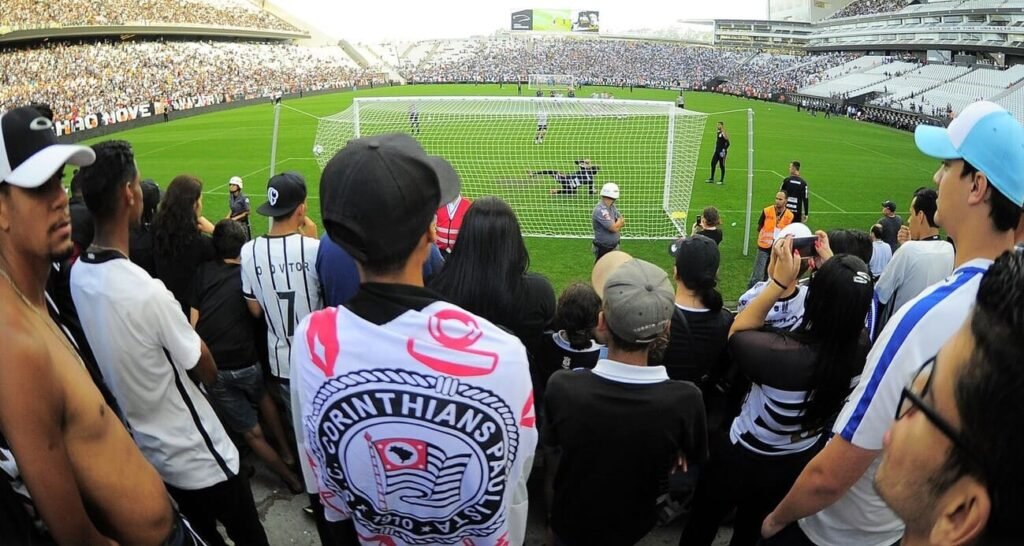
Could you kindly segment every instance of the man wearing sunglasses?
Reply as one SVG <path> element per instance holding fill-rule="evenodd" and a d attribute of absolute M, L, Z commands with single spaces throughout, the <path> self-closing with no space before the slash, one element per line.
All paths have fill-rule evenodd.
<path fill-rule="evenodd" d="M 923 365 L 904 388 L 894 424 L 885 437 L 885 448 L 874 486 L 885 501 L 907 525 L 902 545 L 1000 545 L 1019 544 L 1024 532 L 1024 470 L 1019 461 L 1024 441 L 1019 433 L 1024 427 L 1024 406 L 1018 402 L 1024 387 L 1024 370 L 1018 358 L 1024 350 L 1024 254 L 1018 251 L 1005 253 L 986 272 L 980 284 L 976 305 L 970 318 L 935 356 Z"/>
<path fill-rule="evenodd" d="M 769 546 L 888 546 L 899 542 L 905 527 L 872 487 L 885 434 L 893 422 L 903 387 L 919 366 L 949 340 L 968 317 L 982 277 L 994 259 L 1014 246 L 1013 234 L 1024 204 L 1024 128 L 1002 107 L 986 101 L 968 106 L 947 128 L 919 126 L 915 132 L 915 141 L 922 152 L 942 161 L 933 178 L 938 187 L 938 203 L 935 220 L 957 243 L 952 275 L 931 286 L 897 310 L 877 338 L 856 387 L 837 418 L 830 442 L 806 467 L 786 497 L 765 520 L 761 531 Z"/>

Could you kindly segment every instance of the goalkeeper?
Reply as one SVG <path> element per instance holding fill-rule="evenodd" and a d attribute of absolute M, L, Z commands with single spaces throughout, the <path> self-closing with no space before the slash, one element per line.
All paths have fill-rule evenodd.
<path fill-rule="evenodd" d="M 528 171 L 529 176 L 533 177 L 538 176 L 552 176 L 559 183 L 560 187 L 551 189 L 549 193 L 553 195 L 558 194 L 575 194 L 583 184 L 587 185 L 591 195 L 595 194 L 594 187 L 594 180 L 600 167 L 593 165 L 589 158 L 585 158 L 574 161 L 578 168 L 576 172 L 570 173 L 554 170 Z"/>

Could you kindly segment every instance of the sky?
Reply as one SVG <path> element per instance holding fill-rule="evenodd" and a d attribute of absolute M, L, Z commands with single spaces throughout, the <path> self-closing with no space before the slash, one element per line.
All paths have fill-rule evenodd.
<path fill-rule="evenodd" d="M 410 41 L 434 38 L 448 38 L 487 34 L 509 28 L 511 12 L 518 10 L 536 8 L 584 10 L 599 10 L 602 32 L 618 32 L 647 28 L 666 28 L 683 19 L 744 18 L 765 18 L 767 14 L 767 0 L 591 0 L 554 1 L 537 0 L 513 3 L 496 0 L 358 0 L 352 1 L 326 0 L 269 0 L 330 36 L 355 42 L 375 43 L 387 40 Z"/>

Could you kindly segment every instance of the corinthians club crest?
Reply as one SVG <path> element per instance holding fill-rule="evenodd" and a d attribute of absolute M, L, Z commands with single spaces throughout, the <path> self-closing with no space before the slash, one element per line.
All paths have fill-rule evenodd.
<path fill-rule="evenodd" d="M 492 391 L 461 383 L 453 377 L 426 375 L 404 370 L 366 370 L 332 378 L 319 389 L 305 424 L 313 455 L 318 461 L 326 488 L 344 503 L 360 525 L 377 534 L 395 537 L 412 544 L 452 543 L 465 536 L 489 537 L 504 525 L 503 500 L 520 439 L 514 412 Z"/>

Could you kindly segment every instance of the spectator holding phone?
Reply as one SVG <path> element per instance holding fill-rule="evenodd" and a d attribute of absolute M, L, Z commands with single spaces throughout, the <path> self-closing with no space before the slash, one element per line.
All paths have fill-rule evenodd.
<path fill-rule="evenodd" d="M 797 326 L 803 318 L 805 301 L 807 293 L 807 285 L 801 281 L 790 286 L 779 295 L 776 302 L 768 312 L 764 319 L 764 324 L 772 328 L 789 330 Z M 795 240 L 812 241 L 811 249 L 814 249 L 813 242 L 815 238 L 809 228 L 803 223 L 793 223 L 780 230 L 775 241 L 792 236 Z M 758 282 L 738 299 L 737 312 L 741 311 L 753 302 L 771 281 Z M 767 264 L 769 278 L 776 273 L 777 261 L 772 256 Z M 811 268 L 811 259 L 801 259 L 800 278 Z M 808 248 L 804 242 L 804 252 L 808 252 Z"/>
<path fill-rule="evenodd" d="M 691 235 L 702 235 L 709 238 L 718 245 L 722 243 L 723 234 L 719 227 L 721 223 L 721 219 L 718 209 L 712 206 L 707 206 L 702 212 L 695 223 L 691 231 Z"/>
<path fill-rule="evenodd" d="M 769 282 L 753 302 L 738 314 L 730 330 L 729 347 L 731 357 L 752 383 L 739 416 L 733 420 L 728 439 L 712 447 L 713 458 L 703 472 L 693 504 L 694 508 L 679 544 L 709 546 L 714 539 L 720 522 L 731 509 L 737 508 L 732 544 L 756 544 L 762 520 L 785 494 L 820 446 L 820 441 L 850 391 L 853 378 L 860 373 L 870 346 L 862 324 L 873 295 L 869 267 L 857 256 L 842 254 L 833 257 L 826 234 L 820 231 L 810 242 L 811 250 L 802 250 L 807 243 L 799 238 L 783 237 L 773 243 L 772 259 L 777 263 Z M 792 331 L 765 328 L 764 319 L 783 293 L 795 285 L 806 259 L 813 251 L 824 263 L 810 281 L 803 320 Z"/>

